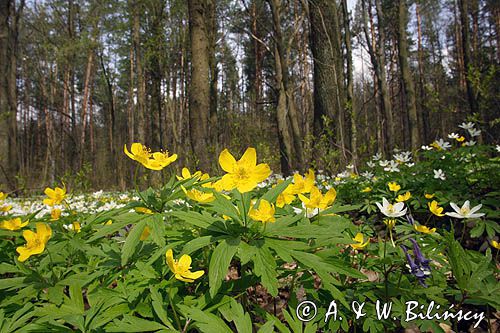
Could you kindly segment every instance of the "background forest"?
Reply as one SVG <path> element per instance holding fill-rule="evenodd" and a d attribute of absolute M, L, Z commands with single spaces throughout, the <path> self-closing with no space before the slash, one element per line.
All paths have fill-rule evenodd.
<path fill-rule="evenodd" d="M 81 189 L 132 187 L 134 166 L 123 153 L 123 145 L 139 141 L 156 151 L 162 148 L 178 154 L 180 160 L 175 167 L 188 166 L 212 172 L 217 169 L 217 157 L 224 147 L 239 153 L 249 146 L 256 148 L 262 161 L 284 174 L 313 167 L 333 174 L 351 163 L 356 167 L 375 152 L 387 157 L 396 149 L 417 151 L 423 145 L 445 136 L 464 120 L 477 122 L 482 130 L 478 142 L 493 143 L 499 136 L 500 66 L 500 2 L 493 0 L 352 0 L 131 0 L 127 1 L 67 0 L 0 0 L 0 187 L 14 191 L 37 191 L 59 179 Z"/>

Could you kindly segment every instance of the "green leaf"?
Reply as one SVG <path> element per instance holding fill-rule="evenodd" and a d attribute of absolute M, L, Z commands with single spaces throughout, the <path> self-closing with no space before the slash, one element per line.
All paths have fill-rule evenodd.
<path fill-rule="evenodd" d="M 165 234 L 165 224 L 163 220 L 163 216 L 160 214 L 154 214 L 147 218 L 147 224 L 149 227 L 151 231 L 151 235 L 152 239 L 159 247 L 163 247 L 166 245 Z"/>
<path fill-rule="evenodd" d="M 263 285 L 272 296 L 276 297 L 278 293 L 278 282 L 276 268 L 276 263 L 271 253 L 267 247 L 259 247 L 253 259 L 254 264 L 255 274 L 260 277 Z"/>
<path fill-rule="evenodd" d="M 201 332 L 212 333 L 234 333 L 226 324 L 222 319 L 215 315 L 211 313 L 203 311 L 197 308 L 190 308 L 188 311 L 190 317 L 195 320 L 195 325 L 199 328 Z"/>
<path fill-rule="evenodd" d="M 219 243 L 213 252 L 210 260 L 209 267 L 209 279 L 210 293 L 211 297 L 214 297 L 219 289 L 222 283 L 222 281 L 226 275 L 231 261 L 237 250 L 240 239 L 238 238 L 226 238 Z"/>
<path fill-rule="evenodd" d="M 211 236 L 201 236 L 203 237 L 198 237 L 190 241 L 185 244 L 182 250 L 182 253 L 186 254 L 190 254 L 197 250 L 206 246 L 207 246 L 218 239 Z"/>
<path fill-rule="evenodd" d="M 114 320 L 113 323 L 106 326 L 105 329 L 106 332 L 145 332 L 163 330 L 168 330 L 168 327 L 162 325 L 156 322 L 140 318 L 125 314 L 123 320 Z"/>
<path fill-rule="evenodd" d="M 166 310 L 163 306 L 164 302 L 162 297 L 156 286 L 152 286 L 148 289 L 150 290 L 150 294 L 152 301 L 152 305 L 155 312 L 164 325 L 172 329 L 174 329 L 173 324 L 169 321 Z"/>
<path fill-rule="evenodd" d="M 265 200 L 271 203 L 274 203 L 279 195 L 280 194 L 284 191 L 293 180 L 293 178 L 290 178 L 277 185 L 269 190 L 262 196 L 260 200 Z"/>
<path fill-rule="evenodd" d="M 248 333 L 252 333 L 252 322 L 249 313 L 245 313 L 241 304 L 237 303 L 235 299 L 231 299 L 229 304 L 225 304 L 225 305 L 219 308 L 219 310 L 227 321 L 233 321 L 236 327 L 236 332 Z"/>
<path fill-rule="evenodd" d="M 136 248 L 140 241 L 140 237 L 144 229 L 147 224 L 147 220 L 143 220 L 138 223 L 134 225 L 134 226 L 127 237 L 124 245 L 122 249 L 121 260 L 121 265 L 124 266 L 127 262 L 130 257 L 134 254 Z"/>

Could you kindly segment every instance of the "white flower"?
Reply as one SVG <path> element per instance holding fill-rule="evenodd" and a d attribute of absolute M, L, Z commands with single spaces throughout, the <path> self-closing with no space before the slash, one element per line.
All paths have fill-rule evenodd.
<path fill-rule="evenodd" d="M 350 164 L 351 165 L 347 165 L 346 168 L 350 170 L 353 170 L 354 169 L 354 165 Z"/>
<path fill-rule="evenodd" d="M 434 174 L 434 178 L 437 179 L 445 180 L 446 178 L 445 174 L 444 173 L 441 169 L 437 169 L 439 170 L 433 170 Z"/>
<path fill-rule="evenodd" d="M 471 209 L 470 206 L 470 202 L 468 199 L 463 205 L 460 209 L 455 203 L 451 202 L 450 203 L 451 207 L 456 211 L 454 212 L 447 212 L 446 215 L 461 219 L 466 218 L 478 218 L 485 215 L 484 213 L 474 213 L 477 211 L 482 207 L 482 203 L 476 206 Z"/>
<path fill-rule="evenodd" d="M 471 136 L 471 137 L 475 137 L 480 135 L 481 134 L 481 130 L 476 129 L 474 128 L 470 128 L 472 129 L 468 129 L 468 131 Z"/>
<path fill-rule="evenodd" d="M 400 171 L 398 167 L 400 165 L 395 161 L 391 160 L 389 165 L 383 169 L 385 170 L 383 171 L 394 172 L 398 172 Z"/>
<path fill-rule="evenodd" d="M 495 150 L 496 148 L 497 152 L 500 152 L 500 145 L 496 145 Z"/>
<path fill-rule="evenodd" d="M 440 139 L 434 142 L 437 146 L 443 150 L 448 150 L 446 149 L 451 148 L 451 144 L 449 142 L 442 140 L 444 139 Z"/>
<path fill-rule="evenodd" d="M 364 171 L 366 172 L 361 173 L 361 177 L 362 176 L 368 179 L 372 179 L 374 175 L 374 174 L 368 171 Z"/>
<path fill-rule="evenodd" d="M 381 153 L 376 153 L 378 154 L 373 155 L 372 159 L 373 161 L 377 161 L 381 159 L 382 156 Z"/>
<path fill-rule="evenodd" d="M 397 162 L 401 163 L 405 163 L 410 162 L 412 157 L 410 152 L 403 152 L 401 153 L 392 155 Z"/>
<path fill-rule="evenodd" d="M 381 160 L 383 161 L 379 161 L 379 165 L 383 167 L 385 167 L 389 165 L 389 161 L 387 160 Z"/>
<path fill-rule="evenodd" d="M 406 165 L 409 167 L 412 167 L 416 164 L 414 163 L 407 163 Z"/>
<path fill-rule="evenodd" d="M 476 141 L 471 140 L 466 142 L 465 141 L 464 146 L 474 146 L 476 143 Z"/>
<path fill-rule="evenodd" d="M 421 146 L 421 149 L 426 150 L 428 151 L 434 149 L 432 147 L 425 145 Z"/>
<path fill-rule="evenodd" d="M 371 161 L 368 161 L 367 163 L 368 167 L 372 168 L 375 167 L 375 163 Z M 499 147 L 500 149 L 500 146 L 496 146 Z M 500 153 L 500 150 L 499 151 Z"/>
<path fill-rule="evenodd" d="M 404 202 L 399 202 L 393 205 L 389 203 L 385 196 L 382 200 L 382 205 L 378 202 L 376 202 L 376 204 L 380 210 L 385 216 L 390 217 L 400 217 L 405 215 L 408 208 L 404 208 Z"/>
<path fill-rule="evenodd" d="M 475 124 L 471 122 L 465 123 L 465 122 L 458 126 L 458 127 L 462 128 L 466 130 L 468 130 L 474 128 Z"/>
<path fill-rule="evenodd" d="M 448 138 L 453 139 L 458 139 L 459 137 L 459 135 L 455 133 L 450 133 L 452 134 L 448 134 Z"/>

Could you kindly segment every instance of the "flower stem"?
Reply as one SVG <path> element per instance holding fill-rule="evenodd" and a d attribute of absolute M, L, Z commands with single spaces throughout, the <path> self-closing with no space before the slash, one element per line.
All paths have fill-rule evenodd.
<path fill-rule="evenodd" d="M 168 292 L 168 296 L 171 308 L 172 308 L 175 321 L 180 332 L 181 330 L 182 332 L 182 326 L 179 319 L 178 315 L 173 302 L 171 293 L 172 289 L 171 285 Z M 171 281 L 172 281 L 174 277 L 174 274 L 170 280 Z"/>
<path fill-rule="evenodd" d="M 238 191 L 240 194 L 241 201 L 243 210 L 243 215 L 244 227 L 248 226 L 247 225 L 247 214 L 246 210 L 245 201 L 243 193 L 242 193 Z"/>

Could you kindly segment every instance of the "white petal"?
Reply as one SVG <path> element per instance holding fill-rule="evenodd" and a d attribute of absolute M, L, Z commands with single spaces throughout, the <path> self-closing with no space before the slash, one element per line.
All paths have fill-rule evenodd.
<path fill-rule="evenodd" d="M 465 218 L 464 217 L 463 215 L 453 212 L 449 213 L 451 212 L 446 212 L 445 214 L 449 216 L 461 219 Z"/>
<path fill-rule="evenodd" d="M 458 213 L 462 212 L 461 211 L 460 209 L 455 203 L 451 202 L 450 203 L 451 207 Z"/>
<path fill-rule="evenodd" d="M 470 209 L 470 214 L 472 214 L 479 210 L 482 206 L 482 204 L 480 204 Z"/>

